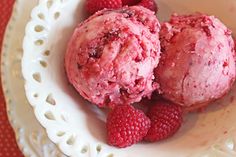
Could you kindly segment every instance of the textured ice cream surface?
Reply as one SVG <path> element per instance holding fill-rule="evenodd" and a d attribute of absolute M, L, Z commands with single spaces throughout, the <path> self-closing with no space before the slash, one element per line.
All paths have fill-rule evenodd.
<path fill-rule="evenodd" d="M 150 97 L 153 91 L 158 88 L 158 84 L 154 82 L 154 69 L 158 64 L 160 56 L 160 44 L 159 37 L 160 25 L 158 20 L 152 11 L 140 6 L 135 6 L 131 7 L 125 7 L 118 10 L 103 10 L 98 12 L 82 23 L 76 28 L 70 41 L 68 47 L 65 57 L 65 67 L 69 81 L 84 98 L 101 107 L 106 106 L 112 106 L 122 104 L 128 104 L 138 102 L 144 97 Z"/>
<path fill-rule="evenodd" d="M 187 107 L 192 107 L 196 108 L 196 105 L 208 104 L 208 103 L 221 97 L 229 91 L 235 79 L 235 63 L 234 56 L 235 52 L 234 47 L 234 42 L 231 35 L 231 31 L 218 19 L 213 16 L 209 16 L 199 13 L 191 15 L 180 15 L 174 14 L 169 21 L 162 24 L 160 35 L 162 55 L 159 65 L 155 72 L 155 74 L 160 85 L 161 90 L 164 97 L 174 102 Z"/>

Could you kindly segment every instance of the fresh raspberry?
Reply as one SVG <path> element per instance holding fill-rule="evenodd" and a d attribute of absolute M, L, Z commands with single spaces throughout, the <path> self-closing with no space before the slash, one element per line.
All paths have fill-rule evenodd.
<path fill-rule="evenodd" d="M 146 136 L 144 139 L 151 142 L 158 141 L 169 137 L 176 133 L 180 127 L 182 123 L 182 118 L 183 114 L 182 107 L 172 103 L 163 101 L 160 101 L 149 109 L 147 116 L 150 118 L 151 122 L 151 127 L 148 132 Z"/>
<path fill-rule="evenodd" d="M 156 0 L 141 0 L 141 2 L 137 4 L 139 5 L 149 9 L 155 12 L 156 14 L 158 10 L 158 9 L 157 5 L 155 1 Z"/>
<path fill-rule="evenodd" d="M 110 9 L 117 9 L 122 7 L 122 0 L 87 0 L 86 5 L 86 9 L 89 14 L 94 14 L 96 12 L 105 8 Z"/>
<path fill-rule="evenodd" d="M 127 5 L 130 6 L 138 4 L 141 0 L 122 0 L 122 2 L 123 6 Z"/>
<path fill-rule="evenodd" d="M 146 136 L 151 124 L 150 119 L 140 110 L 134 108 L 133 106 L 129 105 L 118 105 L 108 114 L 107 121 L 107 128 L 108 142 L 109 144 L 117 147 L 122 148 L 129 146 L 138 142 L 142 140 L 144 136 Z"/>

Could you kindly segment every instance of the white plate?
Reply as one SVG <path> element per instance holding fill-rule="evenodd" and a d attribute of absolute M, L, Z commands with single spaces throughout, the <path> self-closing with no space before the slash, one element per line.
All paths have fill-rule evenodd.
<path fill-rule="evenodd" d="M 236 148 L 234 145 L 236 141 L 236 128 L 235 124 L 236 114 L 236 103 L 232 98 L 236 91 L 235 87 L 232 92 L 223 99 L 217 102 L 206 111 L 198 114 L 190 114 L 185 119 L 184 125 L 178 133 L 173 137 L 167 140 L 161 142 L 150 144 L 141 143 L 125 149 L 119 149 L 106 145 L 105 115 L 101 110 L 82 99 L 79 95 L 68 83 L 64 69 L 64 55 L 67 43 L 75 27 L 82 19 L 84 13 L 82 0 L 42 0 L 37 7 L 33 9 L 30 20 L 26 28 L 26 33 L 23 46 L 24 53 L 22 61 L 22 70 L 25 81 L 25 89 L 28 100 L 33 107 L 36 117 L 43 127 L 45 127 L 49 137 L 66 155 L 76 157 L 110 157 L 114 156 L 121 157 L 128 157 L 133 156 L 137 157 L 150 156 L 173 157 L 204 156 L 202 155 L 215 156 L 236 156 Z M 230 28 L 236 32 L 236 22 L 234 18 L 236 14 L 236 0 L 203 0 L 158 0 L 160 11 L 159 16 L 161 20 L 165 19 L 174 11 L 180 13 L 194 12 L 198 11 L 216 15 Z"/>
<path fill-rule="evenodd" d="M 1 67 L 2 75 L 2 83 L 6 100 L 8 117 L 15 132 L 18 144 L 24 155 L 28 157 L 66 157 L 58 149 L 48 138 L 45 131 L 37 121 L 33 113 L 33 109 L 28 103 L 25 96 L 24 89 L 24 83 L 21 71 L 22 44 L 24 33 L 25 26 L 30 17 L 30 13 L 33 7 L 37 4 L 37 0 L 17 0 L 14 7 L 12 16 L 7 28 L 4 40 L 3 47 Z"/>

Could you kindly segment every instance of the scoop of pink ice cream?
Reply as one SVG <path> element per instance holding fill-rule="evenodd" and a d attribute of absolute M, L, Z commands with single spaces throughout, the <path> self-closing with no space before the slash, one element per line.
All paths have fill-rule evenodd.
<path fill-rule="evenodd" d="M 91 102 L 100 106 L 110 106 L 124 103 L 128 104 L 140 101 L 144 97 L 150 97 L 153 91 L 159 87 L 154 81 L 154 69 L 158 64 L 160 56 L 160 46 L 159 35 L 160 25 L 156 17 L 153 12 L 140 6 L 135 6 L 133 7 L 127 7 L 117 10 L 102 10 L 91 17 L 77 27 L 69 43 L 67 52 L 65 56 L 65 65 L 67 74 L 70 82 L 83 97 Z"/>
<path fill-rule="evenodd" d="M 219 20 L 213 16 L 209 16 L 201 14 L 178 16 L 176 14 L 172 16 L 170 21 L 163 23 L 160 35 L 162 55 L 159 65 L 155 72 L 163 95 L 166 98 L 174 102 L 187 107 L 193 106 L 206 104 L 221 97 L 228 92 L 235 80 L 234 42 L 231 35 L 231 31 Z"/>

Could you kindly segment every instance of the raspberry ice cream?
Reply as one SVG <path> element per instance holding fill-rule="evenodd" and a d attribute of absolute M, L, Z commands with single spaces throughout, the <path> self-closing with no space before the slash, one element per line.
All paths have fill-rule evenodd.
<path fill-rule="evenodd" d="M 162 55 L 159 65 L 155 73 L 161 89 L 163 96 L 168 99 L 183 106 L 197 108 L 197 106 L 201 106 L 221 97 L 229 91 L 235 79 L 235 63 L 234 56 L 235 52 L 234 47 L 234 42 L 231 35 L 231 31 L 215 17 L 204 15 L 199 13 L 199 14 L 179 16 L 175 14 L 172 16 L 170 22 L 163 23 L 160 35 Z"/>
<path fill-rule="evenodd" d="M 158 87 L 157 83 L 154 83 L 154 68 L 158 65 L 160 54 L 160 45 L 159 36 L 160 24 L 153 12 L 140 6 L 134 6 L 132 7 L 127 7 L 117 10 L 105 10 L 99 11 L 77 27 L 69 43 L 66 55 L 65 56 L 65 65 L 67 74 L 70 82 L 83 97 L 93 103 L 101 107 L 106 106 L 112 106 L 122 104 L 128 104 L 138 102 L 144 97 L 150 97 L 153 91 L 157 89 Z"/>

